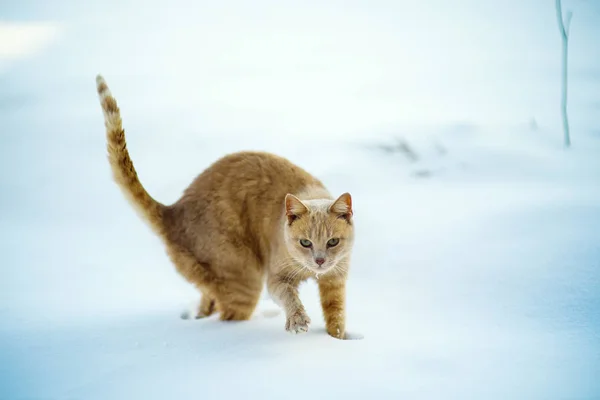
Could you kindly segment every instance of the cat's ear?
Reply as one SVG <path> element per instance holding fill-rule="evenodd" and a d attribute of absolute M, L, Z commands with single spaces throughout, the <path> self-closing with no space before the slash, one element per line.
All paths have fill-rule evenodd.
<path fill-rule="evenodd" d="M 291 194 L 287 194 L 285 198 L 286 215 L 288 219 L 288 223 L 290 224 L 308 211 L 308 209 L 304 203 L 299 199 L 295 196 Z"/>
<path fill-rule="evenodd" d="M 335 200 L 333 204 L 329 208 L 329 212 L 337 215 L 341 218 L 346 219 L 344 220 L 350 221 L 353 214 L 352 203 L 352 199 L 350 193 L 344 193 Z"/>

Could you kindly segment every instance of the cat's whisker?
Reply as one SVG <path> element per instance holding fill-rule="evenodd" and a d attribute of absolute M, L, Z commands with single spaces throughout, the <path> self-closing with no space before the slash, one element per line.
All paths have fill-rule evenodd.
<path fill-rule="evenodd" d="M 299 266 L 296 271 L 292 278 L 293 279 L 295 279 L 301 272 L 305 271 L 305 268 L 301 266 Z"/>
<path fill-rule="evenodd" d="M 283 270 L 290 270 L 288 271 L 290 272 L 286 271 L 285 278 L 285 279 L 289 281 L 293 281 L 300 273 L 303 269 L 303 268 L 294 263 L 283 263 L 278 266 Z"/>
<path fill-rule="evenodd" d="M 337 275 L 342 276 L 348 272 L 348 270 L 346 267 L 339 264 L 336 264 L 332 269 Z"/>

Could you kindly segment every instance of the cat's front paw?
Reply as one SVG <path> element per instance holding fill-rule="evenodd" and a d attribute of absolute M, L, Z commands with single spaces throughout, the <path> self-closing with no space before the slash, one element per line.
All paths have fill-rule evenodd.
<path fill-rule="evenodd" d="M 285 328 L 287 331 L 295 334 L 298 333 L 304 333 L 308 331 L 311 321 L 307 314 L 304 311 L 298 310 L 287 317 Z"/>
<path fill-rule="evenodd" d="M 327 331 L 329 335 L 337 339 L 344 339 L 346 338 L 346 334 L 343 326 L 341 325 L 333 325 L 327 327 Z"/>

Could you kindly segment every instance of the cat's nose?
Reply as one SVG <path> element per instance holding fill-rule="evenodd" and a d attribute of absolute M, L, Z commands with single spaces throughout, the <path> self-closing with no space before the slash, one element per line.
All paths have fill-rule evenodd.
<path fill-rule="evenodd" d="M 324 265 L 325 260 L 324 258 L 316 258 L 315 261 L 320 267 L 323 263 Z"/>

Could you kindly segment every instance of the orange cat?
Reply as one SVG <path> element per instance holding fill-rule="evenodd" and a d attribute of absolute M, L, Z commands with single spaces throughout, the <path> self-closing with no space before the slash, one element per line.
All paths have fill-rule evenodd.
<path fill-rule="evenodd" d="M 354 236 L 352 203 L 350 194 L 346 193 L 334 199 L 319 180 L 286 159 L 265 152 L 241 152 L 225 156 L 210 166 L 195 179 L 178 201 L 171 205 L 163 205 L 149 195 L 140 182 L 128 152 L 119 109 L 103 78 L 97 76 L 97 89 L 105 118 L 108 156 L 114 179 L 132 204 L 164 242 L 169 256 L 179 272 L 202 292 L 197 318 L 208 316 L 217 310 L 221 320 L 248 320 L 254 312 L 266 279 L 268 291 L 286 313 L 286 330 L 296 333 L 307 332 L 310 320 L 298 295 L 298 285 L 309 278 L 317 278 L 327 331 L 332 337 L 345 338 L 345 288 Z"/>

